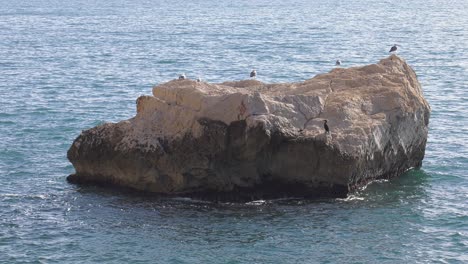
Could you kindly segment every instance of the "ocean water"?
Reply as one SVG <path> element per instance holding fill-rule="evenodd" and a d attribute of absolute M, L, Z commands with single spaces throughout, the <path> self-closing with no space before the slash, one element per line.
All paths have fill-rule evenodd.
<path fill-rule="evenodd" d="M 468 15 L 468 0 L 443 1 L 429 0 L 402 1 L 274 0 L 237 1 L 189 0 L 182 1 L 116 0 L 97 1 L 81 0 L 34 0 L 24 1 L 0 0 L 0 263 L 468 263 Z M 245 79 L 252 68 L 258 69 L 258 79 L 267 82 L 300 81 L 333 69 L 335 59 L 340 59 L 345 67 L 374 63 L 388 55 L 388 50 L 394 43 L 401 44 L 398 54 L 407 60 L 417 73 L 432 111 L 426 157 L 421 170 L 408 172 L 398 179 L 376 182 L 346 199 L 305 200 L 293 199 L 258 201 L 242 204 L 212 203 L 186 199 L 164 199 L 93 187 L 69 185 L 65 177 L 74 171 L 66 156 L 66 151 L 80 131 L 105 122 L 113 122 L 132 117 L 135 113 L 135 99 L 141 94 L 150 94 L 152 85 L 173 79 L 183 72 L 190 78 L 200 77 L 210 82 Z"/>

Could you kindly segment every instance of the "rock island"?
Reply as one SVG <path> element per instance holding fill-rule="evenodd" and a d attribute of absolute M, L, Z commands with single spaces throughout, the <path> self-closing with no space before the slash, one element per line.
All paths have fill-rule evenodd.
<path fill-rule="evenodd" d="M 152 96 L 140 96 L 136 102 L 136 117 L 116 123 L 107 123 L 82 132 L 74 141 L 67 154 L 76 171 L 67 178 L 71 182 L 127 187 L 145 192 L 219 200 L 246 200 L 287 197 L 345 197 L 354 190 L 376 179 L 397 177 L 411 168 L 419 168 L 424 157 L 430 112 L 430 107 L 425 99 L 415 73 L 404 60 L 394 54 L 378 63 L 361 67 L 338 68 L 303 82 L 268 84 L 255 80 L 248 80 L 213 84 L 191 80 L 175 80 L 153 87 Z M 328 120 L 329 134 L 324 130 L 324 120 Z"/>

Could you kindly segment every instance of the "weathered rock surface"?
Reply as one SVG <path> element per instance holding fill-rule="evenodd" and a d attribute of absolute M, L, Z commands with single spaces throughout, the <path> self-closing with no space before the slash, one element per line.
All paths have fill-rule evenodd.
<path fill-rule="evenodd" d="M 322 196 L 344 197 L 350 191 L 374 179 L 395 177 L 413 167 L 420 167 L 424 154 L 428 131 L 430 108 L 424 97 L 415 73 L 401 58 L 393 55 L 377 64 L 346 69 L 339 68 L 300 83 L 267 84 L 254 80 L 212 84 L 187 80 L 176 80 L 153 87 L 153 96 L 142 96 L 137 99 L 137 114 L 134 118 L 116 123 L 107 123 L 82 132 L 74 142 L 68 152 L 68 157 L 77 172 L 67 177 L 70 182 L 116 185 L 156 193 L 193 196 L 218 199 L 251 199 L 277 197 L 286 195 L 315 197 Z M 323 119 L 328 119 L 331 134 L 325 134 Z"/>

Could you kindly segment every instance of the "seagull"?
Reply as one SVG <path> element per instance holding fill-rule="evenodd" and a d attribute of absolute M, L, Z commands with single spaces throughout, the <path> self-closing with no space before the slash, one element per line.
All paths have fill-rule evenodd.
<path fill-rule="evenodd" d="M 391 53 L 392 52 L 396 52 L 397 50 L 397 46 L 399 45 L 395 44 L 394 44 L 391 48 L 389 52 Z"/>
<path fill-rule="evenodd" d="M 255 78 L 257 75 L 257 73 L 255 69 L 253 69 L 250 74 L 251 79 L 252 78 Z"/>
<path fill-rule="evenodd" d="M 181 73 L 183 74 L 179 75 L 179 78 L 177 79 L 182 80 L 186 79 L 186 77 L 185 73 Z"/>
<path fill-rule="evenodd" d="M 329 128 L 327 124 L 327 120 L 324 120 L 324 128 L 327 134 L 329 133 Z"/>
<path fill-rule="evenodd" d="M 338 66 L 342 65 L 341 64 L 341 61 L 340 60 L 336 60 L 336 61 L 335 65 Z"/>
<path fill-rule="evenodd" d="M 202 80 L 199 76 L 196 81 L 199 82 L 203 81 Z"/>

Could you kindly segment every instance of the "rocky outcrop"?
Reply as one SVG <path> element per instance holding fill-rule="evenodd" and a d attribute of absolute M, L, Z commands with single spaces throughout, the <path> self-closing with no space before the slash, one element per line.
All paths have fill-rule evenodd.
<path fill-rule="evenodd" d="M 68 177 L 69 181 L 79 183 L 95 183 L 122 186 L 144 191 L 173 195 L 197 196 L 216 199 L 254 199 L 287 196 L 322 196 L 343 197 L 356 188 L 378 178 L 390 178 L 401 174 L 411 168 L 420 166 L 424 156 L 430 111 L 414 71 L 399 57 L 393 55 L 375 64 L 347 69 L 339 68 L 300 83 L 267 84 L 254 80 L 212 84 L 190 80 L 175 80 L 153 87 L 153 96 L 142 96 L 137 99 L 137 113 L 134 118 L 116 123 L 107 123 L 82 132 L 74 142 L 68 152 L 68 158 L 76 169 L 76 173 Z M 325 133 L 323 119 L 329 120 L 330 133 Z"/>

